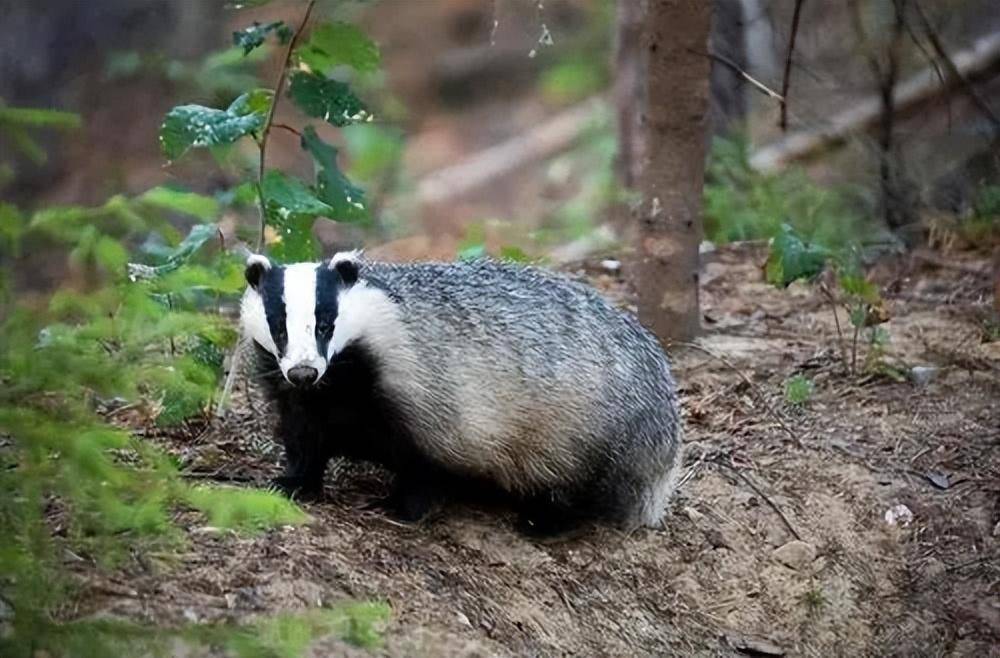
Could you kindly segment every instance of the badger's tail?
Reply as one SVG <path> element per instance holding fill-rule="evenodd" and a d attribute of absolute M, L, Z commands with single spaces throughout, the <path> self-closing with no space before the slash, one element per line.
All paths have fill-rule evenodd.
<path fill-rule="evenodd" d="M 668 503 L 676 488 L 680 477 L 683 464 L 683 443 L 681 433 L 679 429 L 675 438 L 675 445 L 671 465 L 652 482 L 647 494 L 642 501 L 639 513 L 639 523 L 644 526 L 657 528 L 662 526 Z"/>

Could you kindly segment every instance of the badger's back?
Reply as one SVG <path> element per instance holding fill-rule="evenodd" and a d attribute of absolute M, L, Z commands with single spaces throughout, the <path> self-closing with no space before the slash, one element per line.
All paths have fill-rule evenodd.
<path fill-rule="evenodd" d="M 550 490 L 626 523 L 658 523 L 680 464 L 680 439 L 675 394 L 667 360 L 658 343 L 633 317 L 614 308 L 590 288 L 538 269 L 482 261 L 464 264 L 365 264 L 360 279 L 374 297 L 388 300 L 360 334 L 381 364 L 380 383 L 399 409 L 421 449 L 438 462 L 457 471 L 494 480 L 505 489 L 525 496 Z"/>

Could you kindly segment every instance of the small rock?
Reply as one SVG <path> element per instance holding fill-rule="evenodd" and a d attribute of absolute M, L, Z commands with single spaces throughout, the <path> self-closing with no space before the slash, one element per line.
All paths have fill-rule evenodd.
<path fill-rule="evenodd" d="M 805 541 L 795 540 L 785 544 L 774 550 L 773 554 L 776 560 L 792 569 L 799 570 L 806 568 L 812 563 L 816 556 L 816 551 L 815 547 Z"/>
<path fill-rule="evenodd" d="M 904 527 L 913 522 L 914 516 L 911 510 L 906 505 L 898 504 L 885 511 L 884 518 L 887 524 L 894 526 L 898 525 Z"/>
<path fill-rule="evenodd" d="M 913 382 L 918 385 L 926 385 L 936 377 L 939 372 L 939 368 L 934 366 L 915 366 L 910 369 L 910 377 Z"/>
<path fill-rule="evenodd" d="M 692 522 L 696 523 L 701 520 L 705 518 L 704 514 L 689 506 L 684 506 L 683 511 L 685 514 Z"/>
<path fill-rule="evenodd" d="M 460 624 L 472 628 L 472 624 L 468 617 L 462 612 L 456 612 L 456 618 Z"/>
<path fill-rule="evenodd" d="M 742 653 L 751 655 L 774 656 L 784 656 L 785 652 L 783 648 L 763 637 L 756 637 L 733 632 L 725 634 L 725 639 L 731 647 Z"/>
<path fill-rule="evenodd" d="M 1000 521 L 998 521 L 994 527 L 992 532 L 992 536 L 995 537 L 1000 537 Z"/>
<path fill-rule="evenodd" d="M 621 268 L 621 262 L 617 260 L 609 259 L 605 260 L 602 260 L 600 264 L 603 269 L 609 272 L 613 273 L 617 273 Z"/>

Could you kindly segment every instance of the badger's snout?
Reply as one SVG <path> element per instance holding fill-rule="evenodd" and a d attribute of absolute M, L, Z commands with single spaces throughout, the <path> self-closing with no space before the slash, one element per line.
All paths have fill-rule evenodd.
<path fill-rule="evenodd" d="M 289 382 L 296 386 L 307 386 L 316 382 L 319 374 L 316 368 L 308 366 L 300 365 L 289 369 L 286 376 Z"/>

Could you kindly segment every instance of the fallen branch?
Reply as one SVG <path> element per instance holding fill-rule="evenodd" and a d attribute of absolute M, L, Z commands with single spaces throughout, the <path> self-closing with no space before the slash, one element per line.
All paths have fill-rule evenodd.
<path fill-rule="evenodd" d="M 757 385 L 742 371 L 722 356 L 696 343 L 680 341 L 676 341 L 669 344 L 668 347 L 677 346 L 692 348 L 701 352 L 717 360 L 737 374 L 750 388 L 756 395 L 763 406 L 795 443 L 800 448 L 804 447 L 799 438 L 778 413 L 769 402 Z"/>
<path fill-rule="evenodd" d="M 452 201 L 514 172 L 532 163 L 550 158 L 569 148 L 592 126 L 603 118 L 606 111 L 606 105 L 602 98 L 592 98 L 562 112 L 514 138 L 474 154 L 464 161 L 429 174 L 417 185 L 417 199 L 420 204 L 442 204 Z"/>
<path fill-rule="evenodd" d="M 987 267 L 979 267 L 972 265 L 943 258 L 935 254 L 923 251 L 915 251 L 912 255 L 912 259 L 943 269 L 948 269 L 976 276 L 989 276 L 991 270 Z"/>
<path fill-rule="evenodd" d="M 877 124 L 881 116 L 881 98 L 876 94 L 862 99 L 849 108 L 832 117 L 826 125 L 791 133 L 776 142 L 758 149 L 751 157 L 750 164 L 756 170 L 766 172 L 778 170 L 792 162 L 810 157 L 843 143 L 853 134 L 869 130 Z M 958 80 L 953 78 L 950 86 L 940 86 L 934 67 L 928 67 L 895 86 L 894 107 L 896 112 L 902 114 L 913 111 L 942 94 L 951 93 Z M 971 48 L 955 53 L 950 59 L 961 78 L 968 79 L 981 75 L 1000 65 L 1000 32 L 977 40 Z"/>

